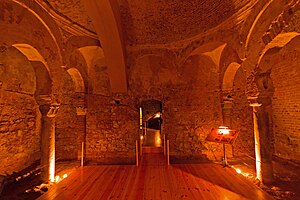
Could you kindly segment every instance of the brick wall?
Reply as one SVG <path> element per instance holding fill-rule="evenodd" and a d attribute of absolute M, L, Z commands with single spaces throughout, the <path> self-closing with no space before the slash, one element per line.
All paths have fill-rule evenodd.
<path fill-rule="evenodd" d="M 56 160 L 68 160 L 77 159 L 78 154 L 78 150 L 80 150 L 80 145 L 78 139 L 79 135 L 82 134 L 84 127 L 82 123 L 77 119 L 76 110 L 76 108 L 72 105 L 67 104 L 65 105 L 60 105 L 58 113 L 55 119 L 56 121 L 56 130 L 55 128 L 56 135 L 55 133 L 56 139 L 55 137 L 56 143 Z"/>
<path fill-rule="evenodd" d="M 209 133 L 212 127 L 218 127 L 221 122 L 221 108 L 218 81 L 218 77 L 217 68 L 207 56 L 195 56 L 191 57 L 181 66 L 175 66 L 174 61 L 171 57 L 164 56 L 163 58 L 159 56 L 149 55 L 136 60 L 136 64 L 130 67 L 129 86 L 133 95 L 143 100 L 149 99 L 150 96 L 153 99 L 158 99 L 162 101 L 163 109 L 163 122 L 164 132 L 170 140 L 171 162 L 203 162 L 209 159 L 213 160 L 217 159 L 220 160 L 222 155 L 222 146 L 219 144 L 205 142 L 206 137 Z M 148 92 L 150 88 L 157 88 L 155 93 Z"/>
<path fill-rule="evenodd" d="M 35 78 L 34 71 L 30 63 L 23 54 L 14 48 L 10 47 L 11 48 L 3 48 L 0 54 L 0 59 L 1 63 L 0 68 L 0 175 L 9 175 L 14 172 L 18 172 L 29 166 L 34 162 L 40 159 L 40 113 L 34 97 L 35 85 Z"/>
<path fill-rule="evenodd" d="M 35 99 L 31 96 L 14 92 L 10 92 L 0 91 L 0 162 L 0 175 L 9 175 L 14 172 L 18 172 L 29 166 L 36 161 L 40 159 L 40 132 L 39 128 L 40 124 L 38 118 L 39 120 L 39 112 L 37 104 L 35 103 Z"/>
<path fill-rule="evenodd" d="M 128 96 L 117 96 L 121 103 L 117 104 L 112 97 L 105 97 L 98 95 L 90 95 L 89 100 L 87 116 L 86 150 L 86 158 L 88 162 L 102 163 L 107 164 L 131 164 L 135 163 L 135 142 L 139 135 L 139 108 L 132 107 L 134 104 Z"/>
<path fill-rule="evenodd" d="M 247 155 L 254 156 L 254 141 L 253 118 L 253 114 L 252 107 L 250 107 L 247 97 L 245 93 L 246 85 L 246 75 L 242 72 L 242 68 L 240 68 L 235 75 L 234 84 L 233 91 L 234 89 L 233 99 L 232 126 L 233 129 L 240 131 L 238 136 L 233 147 L 233 152 L 234 156 L 243 156 Z"/>
<path fill-rule="evenodd" d="M 291 160 L 300 161 L 300 119 L 299 115 L 300 111 L 300 72 L 299 68 L 300 64 L 300 52 L 293 50 L 295 48 L 291 45 L 288 45 L 288 47 L 284 48 L 279 55 L 270 60 L 270 64 L 272 67 L 272 71 L 271 75 L 275 89 L 273 100 L 273 113 L 275 140 L 275 155 L 287 159 Z"/>

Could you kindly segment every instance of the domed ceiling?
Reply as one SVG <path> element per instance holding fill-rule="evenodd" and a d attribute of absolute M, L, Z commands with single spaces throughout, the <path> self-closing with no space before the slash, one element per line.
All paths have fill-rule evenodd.
<path fill-rule="evenodd" d="M 66 17 L 72 21 L 73 22 L 91 31 L 95 32 L 94 29 L 93 24 L 80 0 L 42 0 L 46 3 L 57 13 Z"/>
<path fill-rule="evenodd" d="M 120 7 L 122 15 L 122 20 L 123 28 L 127 36 L 127 40 L 128 44 L 158 44 L 167 43 L 184 39 L 189 38 L 198 34 L 206 31 L 218 25 L 239 11 L 243 7 L 248 5 L 254 1 L 252 0 L 143 0 L 124 0 L 120 2 Z"/>
<path fill-rule="evenodd" d="M 127 44 L 161 44 L 173 42 L 181 40 L 195 36 L 217 26 L 238 12 L 244 7 L 251 5 L 258 0 L 116 0 L 115 2 L 119 4 L 123 36 Z M 88 15 L 88 13 L 80 0 L 43 0 L 56 11 L 62 14 L 78 24 L 94 32 L 94 27 L 96 22 L 92 22 Z"/>

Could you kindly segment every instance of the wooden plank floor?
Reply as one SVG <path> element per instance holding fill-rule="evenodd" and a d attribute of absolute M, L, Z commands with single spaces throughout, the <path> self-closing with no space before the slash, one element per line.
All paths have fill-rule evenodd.
<path fill-rule="evenodd" d="M 163 155 L 156 153 L 149 154 L 145 153 L 142 158 L 141 164 L 139 167 L 127 165 L 93 166 L 87 166 L 80 168 L 58 184 L 53 186 L 50 190 L 40 197 L 39 200 L 48 200 L 52 199 L 63 200 L 84 200 L 97 199 L 101 200 L 110 199 L 128 199 L 137 200 L 141 199 L 150 200 L 170 199 L 174 200 L 179 199 L 183 199 L 208 200 L 212 199 L 216 200 L 225 199 L 231 200 L 238 199 L 251 199 L 255 200 L 272 199 L 271 197 L 245 178 L 237 174 L 233 169 L 225 168 L 216 164 L 176 164 L 166 167 Z"/>

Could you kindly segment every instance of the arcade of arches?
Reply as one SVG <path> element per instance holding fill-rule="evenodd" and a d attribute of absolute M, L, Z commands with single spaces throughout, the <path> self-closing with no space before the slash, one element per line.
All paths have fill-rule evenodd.
<path fill-rule="evenodd" d="M 101 0 L 0 0 L 0 185 L 0 193 L 5 182 L 16 175 L 21 175 L 28 168 L 35 166 L 40 169 L 43 181 L 54 181 L 55 162 L 85 159 L 84 164 L 135 164 L 136 142 L 145 126 L 139 127 L 140 107 L 160 102 L 158 111 L 161 115 L 160 134 L 170 140 L 170 163 L 189 163 L 220 162 L 223 158 L 223 145 L 205 141 L 212 128 L 224 125 L 240 132 L 233 146 L 226 145 L 228 159 L 246 157 L 258 159 L 260 170 L 256 176 L 264 183 L 273 183 L 275 174 L 272 164 L 276 161 L 294 166 L 300 165 L 300 0 L 230 0 L 214 1 L 210 0 L 170 1 L 154 0 L 148 1 L 130 0 L 116 1 Z M 151 114 L 140 117 L 144 123 Z"/>

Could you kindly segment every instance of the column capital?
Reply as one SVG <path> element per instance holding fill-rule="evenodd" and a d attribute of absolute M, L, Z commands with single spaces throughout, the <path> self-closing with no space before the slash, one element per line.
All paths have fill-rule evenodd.
<path fill-rule="evenodd" d="M 40 95 L 36 96 L 36 102 L 38 103 L 40 112 L 41 112 L 42 116 L 53 117 L 55 117 L 58 111 L 60 104 L 55 100 L 52 99 L 50 95 Z"/>
<path fill-rule="evenodd" d="M 50 95 L 37 95 L 35 98 L 38 105 L 40 106 L 47 105 L 51 105 L 52 99 Z"/>
<path fill-rule="evenodd" d="M 247 98 L 250 105 L 250 106 L 255 107 L 265 106 L 273 104 L 272 103 L 272 98 L 270 97 L 249 97 Z"/>
<path fill-rule="evenodd" d="M 271 72 L 271 70 L 270 70 L 263 72 L 260 68 L 256 67 L 249 77 L 247 79 L 247 85 L 246 92 L 247 98 L 250 104 L 250 106 L 258 106 L 271 104 L 271 100 L 273 96 L 274 92 L 274 87 L 270 76 Z"/>
<path fill-rule="evenodd" d="M 79 117 L 80 116 L 86 115 L 87 111 L 87 108 L 83 107 L 76 107 L 76 113 Z"/>
<path fill-rule="evenodd" d="M 227 100 L 223 100 L 222 104 L 222 108 L 225 109 L 232 109 L 233 107 L 233 99 L 225 99 Z"/>
<path fill-rule="evenodd" d="M 51 105 L 44 104 L 46 105 L 41 105 L 40 104 L 39 109 L 43 117 L 47 117 L 51 118 L 55 117 L 57 113 L 59 108 L 59 104 L 49 104 Z"/>

